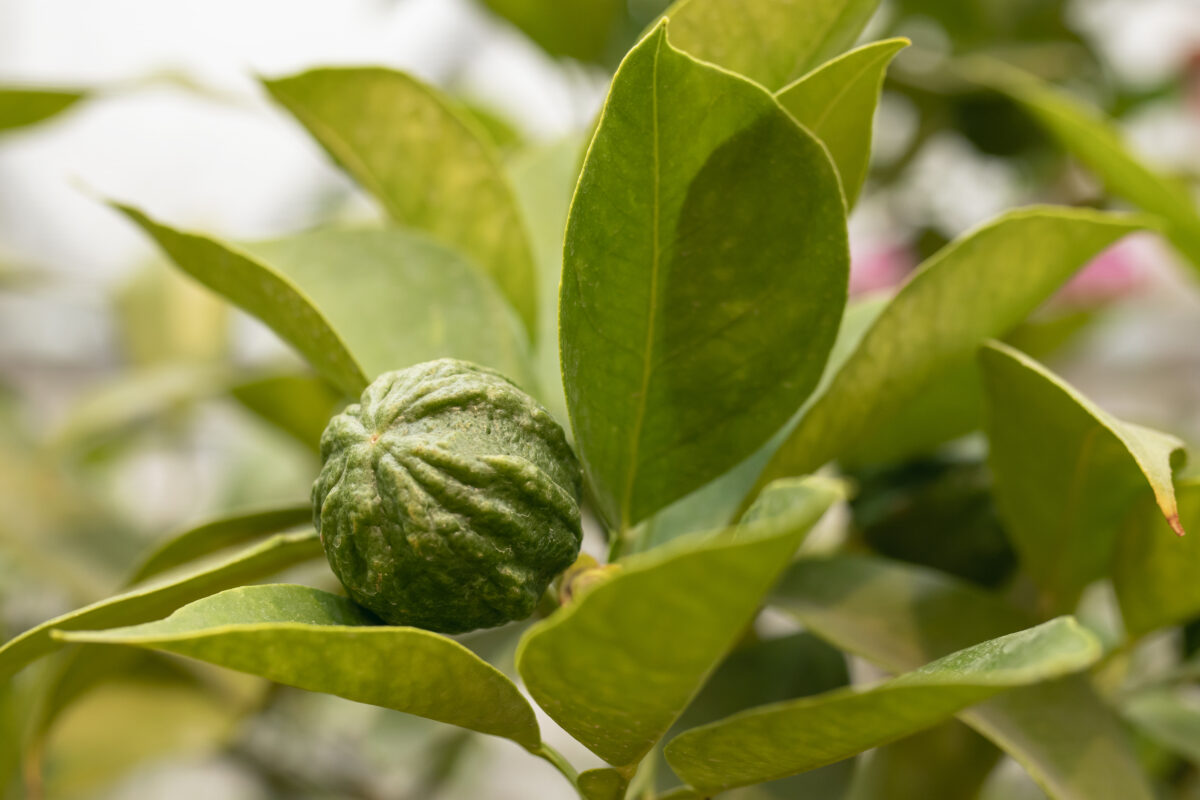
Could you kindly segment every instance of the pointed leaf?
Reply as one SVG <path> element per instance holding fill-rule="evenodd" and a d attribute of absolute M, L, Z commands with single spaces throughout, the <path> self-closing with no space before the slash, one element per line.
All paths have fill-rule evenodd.
<path fill-rule="evenodd" d="M 776 96 L 785 109 L 827 146 L 840 177 L 848 208 L 852 208 L 866 179 L 871 146 L 874 116 L 886 71 L 894 56 L 910 43 L 908 39 L 896 38 L 864 45 L 825 64 L 780 90 Z"/>
<path fill-rule="evenodd" d="M 139 587 L 47 621 L 6 642 L 0 649 L 0 683 L 32 661 L 61 647 L 61 643 L 51 638 L 51 631 L 83 630 L 138 623 L 158 618 L 199 597 L 266 576 L 293 565 L 322 555 L 321 543 L 315 531 L 277 535 L 224 561 L 181 576 L 168 578 Z"/>
<path fill-rule="evenodd" d="M 465 254 L 493 277 L 532 335 L 537 331 L 537 285 L 531 250 L 517 204 L 497 153 L 486 135 L 442 93 L 406 74 L 379 68 L 339 68 L 314 70 L 283 79 L 263 81 L 269 93 L 301 122 L 327 153 L 380 202 L 393 220 L 407 227 L 423 230 Z"/>
<path fill-rule="evenodd" d="M 86 96 L 85 92 L 74 90 L 60 90 L 12 87 L 0 87 L 0 133 L 38 123 L 65 111 Z"/>
<path fill-rule="evenodd" d="M 1044 593 L 1045 608 L 1052 611 L 1072 608 L 1085 585 L 1108 574 L 1119 526 L 1140 493 L 1152 488 L 1162 513 L 1178 527 L 1179 519 L 1172 482 L 1171 457 L 1183 447 L 1176 438 L 1114 419 L 1033 360 L 1006 345 L 991 343 L 979 351 L 987 400 L 986 428 L 990 443 L 989 459 L 998 509 L 1024 565 Z"/>
<path fill-rule="evenodd" d="M 152 551 L 133 572 L 126 583 L 132 585 L 178 566 L 235 545 L 243 544 L 265 535 L 311 524 L 313 515 L 311 502 L 296 505 L 252 511 L 214 519 L 171 536 Z"/>
<path fill-rule="evenodd" d="M 615 576 L 598 584 L 525 634 L 517 651 L 517 667 L 531 695 L 564 729 L 610 763 L 622 768 L 636 764 L 670 727 L 723 655 L 753 618 L 760 602 L 814 522 L 837 496 L 832 490 L 815 483 L 806 500 L 783 516 L 712 535 L 685 537 L 659 549 L 624 560 Z"/>
<path fill-rule="evenodd" d="M 971 77 L 1006 93 L 1021 105 L 1077 158 L 1097 174 L 1112 193 L 1165 220 L 1169 240 L 1200 269 L 1200 214 L 1186 184 L 1157 173 L 1130 151 L 1114 122 L 1069 94 L 1042 82 L 1033 76 L 998 63 L 975 62 L 968 73 Z"/>
<path fill-rule="evenodd" d="M 1012 687 L 1037 683 L 1077 672 L 1096 662 L 1102 653 L 1099 641 L 1068 616 L 967 648 L 869 689 L 851 688 L 757 708 L 681 734 L 667 745 L 665 753 L 670 765 L 688 784 L 700 790 L 714 792 L 776 779 L 829 764 L 944 721 L 959 711 Z"/>
<path fill-rule="evenodd" d="M 209 237 L 181 232 L 155 222 L 134 208 L 117 207 L 147 232 L 181 269 L 257 317 L 298 350 L 327 379 L 354 397 L 378 374 L 442 356 L 454 356 L 491 366 L 520 381 L 528 381 L 526 357 L 516 324 L 492 283 L 459 255 L 423 236 L 398 230 L 319 231 L 264 243 L 233 245 Z"/>
<path fill-rule="evenodd" d="M 1176 535 L 1152 497 L 1144 496 L 1121 524 L 1113 560 L 1112 577 L 1127 632 L 1133 637 L 1167 626 L 1184 623 L 1200 615 L 1200 582 L 1195 578 L 1200 572 L 1200 515 L 1200 479 L 1192 478 L 1180 483 L 1176 489 L 1180 526 L 1192 532 L 1183 538 Z"/>
<path fill-rule="evenodd" d="M 539 747 L 540 736 L 533 710 L 510 679 L 452 639 L 417 628 L 374 626 L 363 610 L 346 599 L 309 587 L 282 584 L 236 588 L 193 602 L 160 621 L 110 630 L 56 634 L 67 641 L 134 645 L 187 656 L 312 691 L 328 693 L 515 740 L 530 750 Z"/>
<path fill-rule="evenodd" d="M 846 363 L 812 404 L 759 478 L 758 487 L 782 476 L 807 474 L 865 440 L 937 379 L 969 360 L 983 341 L 1006 333 L 1049 297 L 1073 272 L 1114 241 L 1142 225 L 1139 218 L 1066 208 L 1034 207 L 1010 212 L 953 242 L 925 262 L 876 319 Z"/>
<path fill-rule="evenodd" d="M 777 89 L 847 49 L 853 44 L 879 5 L 878 0 L 707 0 L 678 0 L 665 14 L 671 21 L 672 41 L 682 50 L 704 61 L 714 63 L 747 77 L 771 89 Z"/>
<path fill-rule="evenodd" d="M 568 223 L 560 314 L 563 373 L 574 432 L 601 512 L 611 526 L 626 528 L 726 471 L 763 444 L 791 415 L 817 383 L 837 330 L 845 296 L 848 265 L 844 212 L 836 177 L 823 149 L 761 88 L 673 49 L 661 24 L 628 55 L 619 69 L 580 178 Z"/>
<path fill-rule="evenodd" d="M 774 597 L 774 603 L 804 624 L 808 629 L 845 651 L 861 656 L 894 673 L 915 669 L 932 659 L 1029 626 L 1030 619 L 995 596 L 937 571 L 876 558 L 840 556 L 831 558 L 800 560 L 788 571 Z M 998 745 L 1022 765 L 1053 800 L 1149 800 L 1153 797 L 1119 722 L 1085 679 L 1070 678 L 1011 691 L 961 713 L 960 718 Z"/>

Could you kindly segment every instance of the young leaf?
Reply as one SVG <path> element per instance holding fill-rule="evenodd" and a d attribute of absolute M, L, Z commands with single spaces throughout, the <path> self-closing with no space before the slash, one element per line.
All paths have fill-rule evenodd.
<path fill-rule="evenodd" d="M 8 87 L 0 87 L 0 133 L 35 124 L 50 118 L 68 109 L 86 96 L 85 92 L 73 90 L 60 90 Z"/>
<path fill-rule="evenodd" d="M 690 701 L 710 671 L 753 618 L 761 600 L 813 524 L 838 495 L 817 483 L 804 499 L 783 516 L 713 535 L 682 538 L 670 545 L 626 560 L 614 576 L 585 591 L 580 597 L 528 631 L 517 648 L 517 667 L 531 695 L 564 729 L 612 765 L 630 769 L 652 748 Z"/>
<path fill-rule="evenodd" d="M 529 379 L 524 347 L 507 307 L 490 281 L 456 253 L 423 236 L 398 230 L 319 231 L 270 242 L 236 246 L 203 236 L 178 231 L 155 222 L 134 208 L 118 207 L 149 234 L 180 268 L 261 320 L 305 356 L 320 373 L 347 394 L 356 397 L 375 375 L 449 354 L 497 368 L 519 381 Z"/>
<path fill-rule="evenodd" d="M 698 62 L 670 46 L 665 25 L 660 25 L 629 53 L 618 71 L 583 168 L 568 222 L 560 310 L 563 375 L 574 432 L 600 511 L 610 525 L 627 528 L 722 473 L 758 448 L 784 423 L 816 385 L 834 339 L 845 298 L 848 264 L 844 210 L 836 176 L 823 149 L 760 87 L 727 72 Z"/>
<path fill-rule="evenodd" d="M 1191 531 L 1190 535 L 1179 538 L 1168 524 L 1152 497 L 1144 496 L 1120 525 L 1112 566 L 1112 577 L 1127 632 L 1133 637 L 1164 627 L 1189 621 L 1200 614 L 1200 582 L 1196 578 L 1200 560 L 1200 538 L 1195 532 L 1200 530 L 1200 479 L 1193 478 L 1182 482 L 1176 488 L 1180 526 Z"/>
<path fill-rule="evenodd" d="M 266 576 L 293 565 L 322 555 L 321 543 L 315 531 L 277 535 L 222 562 L 182 576 L 148 584 L 47 621 L 13 638 L 0 647 L 0 683 L 32 661 L 57 649 L 61 644 L 50 637 L 52 630 L 63 631 L 97 629 L 117 625 L 134 624 L 158 618 L 199 597 Z"/>
<path fill-rule="evenodd" d="M 665 754 L 673 769 L 690 785 L 702 791 L 715 792 L 780 778 L 829 764 L 944 721 L 957 712 L 1012 687 L 1037 683 L 1077 672 L 1098 661 L 1102 651 L 1098 640 L 1067 616 L 964 649 L 867 690 L 849 688 L 811 697 L 760 707 L 681 734 L 667 745 Z"/>
<path fill-rule="evenodd" d="M 521 30 L 550 55 L 565 56 L 584 61 L 599 61 L 606 53 L 613 35 L 625 18 L 625 2 L 621 0 L 483 0 L 484 4 L 495 13 L 505 18 Z"/>
<path fill-rule="evenodd" d="M 906 38 L 896 38 L 864 45 L 821 66 L 777 92 L 775 97 L 786 110 L 825 144 L 839 173 L 848 209 L 853 207 L 867 175 L 875 112 L 887 68 L 896 54 L 910 43 Z"/>
<path fill-rule="evenodd" d="M 1078 209 L 1035 207 L 1010 212 L 950 244 L 925 262 L 878 316 L 842 368 L 818 394 L 759 478 L 758 488 L 779 477 L 808 474 L 868 437 L 947 372 L 970 359 L 985 340 L 1002 335 L 1029 314 L 1076 270 L 1117 239 L 1141 226 L 1141 219 Z"/>
<path fill-rule="evenodd" d="M 487 137 L 439 91 L 403 73 L 377 68 L 316 69 L 284 79 L 263 81 L 267 91 L 302 123 L 328 154 L 382 204 L 391 218 L 402 225 L 426 231 L 463 253 L 492 276 L 533 337 L 537 330 L 537 281 L 531 251 L 518 207 L 496 152 Z"/>
<path fill-rule="evenodd" d="M 309 449 L 319 453 L 320 438 L 329 420 L 345 403 L 346 397 L 326 381 L 314 375 L 296 372 L 261 376 L 239 381 L 229 387 L 230 396 L 252 413 L 291 436 Z"/>
<path fill-rule="evenodd" d="M 313 514 L 311 502 L 297 505 L 253 511 L 211 520 L 170 537 L 153 551 L 134 571 L 125 583 L 133 585 L 180 565 L 232 546 L 245 543 L 261 536 L 311 524 Z"/>
<path fill-rule="evenodd" d="M 796 2 L 780 2 L 776 0 L 679 0 L 664 14 L 671 22 L 672 41 L 682 50 L 702 60 L 716 64 L 747 77 L 771 89 L 777 89 L 845 50 L 853 44 L 879 5 L 879 0 L 800 0 Z"/>
<path fill-rule="evenodd" d="M 1009 95 L 1023 107 L 1076 157 L 1099 176 L 1112 193 L 1165 220 L 1167 237 L 1196 267 L 1200 269 L 1200 213 L 1186 184 L 1161 175 L 1149 167 L 1129 150 L 1114 123 L 1069 94 L 1046 84 L 1031 75 L 995 62 L 972 62 L 968 72 L 971 77 Z"/>
<path fill-rule="evenodd" d="M 894 673 L 915 669 L 932 659 L 1029 626 L 1030 619 L 995 596 L 937 571 L 877 558 L 842 556 L 798 561 L 784 577 L 772 601 L 818 635 L 847 652 L 859 655 Z M 1044 684 L 1016 689 L 961 713 L 960 718 L 998 745 L 1022 765 L 1053 800 L 1150 800 L 1153 796 L 1120 723 L 1084 678 L 1068 678 Z"/>
<path fill-rule="evenodd" d="M 55 632 L 64 641 L 135 645 L 187 656 L 308 690 L 333 694 L 510 739 L 531 750 L 540 746 L 540 734 L 532 708 L 508 678 L 460 644 L 443 636 L 415 628 L 375 626 L 360 608 L 342 597 L 295 584 L 239 587 L 190 603 L 163 620 L 135 626 L 88 632 Z"/>
<path fill-rule="evenodd" d="M 997 506 L 1023 564 L 1044 593 L 1045 608 L 1053 612 L 1072 608 L 1084 586 L 1108 573 L 1119 525 L 1140 493 L 1151 487 L 1165 518 L 1182 534 L 1172 483 L 1171 457 L 1183 448 L 1176 438 L 1114 419 L 1024 354 L 996 342 L 979 351 L 987 400 L 986 428 L 990 443 L 989 457 Z"/>

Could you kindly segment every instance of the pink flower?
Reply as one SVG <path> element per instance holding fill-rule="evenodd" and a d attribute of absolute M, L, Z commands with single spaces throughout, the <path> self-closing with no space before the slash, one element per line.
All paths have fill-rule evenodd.
<path fill-rule="evenodd" d="M 1140 235 L 1126 238 L 1104 251 L 1076 274 L 1056 295 L 1056 300 L 1062 303 L 1078 306 L 1096 305 L 1111 301 L 1142 288 L 1148 280 L 1153 264 L 1162 259 L 1162 254 L 1154 237 L 1146 235 Z"/>
<path fill-rule="evenodd" d="M 852 254 L 849 287 L 850 295 L 856 295 L 896 286 L 902 282 L 911 271 L 915 264 L 914 256 L 906 246 L 900 245 L 873 244 L 860 247 L 852 247 Z"/>

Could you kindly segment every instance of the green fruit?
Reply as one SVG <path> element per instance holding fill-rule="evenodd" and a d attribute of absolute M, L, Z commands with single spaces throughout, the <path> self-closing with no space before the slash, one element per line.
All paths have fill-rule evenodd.
<path fill-rule="evenodd" d="M 332 568 L 352 598 L 387 622 L 452 633 L 493 626 L 529 616 L 552 579 L 575 561 L 581 542 L 579 500 L 582 473 L 563 431 L 544 408 L 498 373 L 463 361 L 442 359 L 381 375 L 364 392 L 360 401 L 332 419 L 321 439 L 323 467 L 313 487 L 314 521 Z"/>

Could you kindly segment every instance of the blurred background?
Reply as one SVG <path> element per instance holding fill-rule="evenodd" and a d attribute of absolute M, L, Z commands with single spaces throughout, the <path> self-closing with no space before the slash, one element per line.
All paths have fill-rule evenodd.
<path fill-rule="evenodd" d="M 587 134 L 619 56 L 665 2 L 630 0 L 583 41 L 560 41 L 526 25 L 527 32 L 472 0 L 174 0 L 0 0 L 0 87 L 53 89 L 64 110 L 35 124 L 16 127 L 0 104 L 0 639 L 114 591 L 142 551 L 174 530 L 227 511 L 306 499 L 318 463 L 311 447 L 256 412 L 302 364 L 270 331 L 178 273 L 103 198 L 132 202 L 171 224 L 239 240 L 277 236 L 337 220 L 372 221 L 381 215 L 288 116 L 269 102 L 256 78 L 291 74 L 313 66 L 375 64 L 409 71 L 460 98 L 484 122 L 510 159 Z M 1200 184 L 1200 2 L 1190 0 L 888 0 L 863 38 L 904 35 L 914 40 L 889 76 L 878 115 L 872 176 L 852 220 L 853 292 L 885 291 L 949 239 L 1005 209 L 1034 201 L 1089 205 L 1107 202 L 1097 182 L 1006 99 L 945 80 L 945 59 L 975 52 L 1001 57 L 1066 88 L 1117 118 L 1133 149 L 1160 170 Z M 568 795 L 554 771 L 505 744 L 377 709 L 204 670 L 182 679 L 161 665 L 105 683 L 65 710 L 40 754 L 48 797 L 550 798 Z M 1200 441 L 1200 289 L 1169 246 L 1151 234 L 1128 238 L 1079 275 L 1039 316 L 1055 345 L 1046 349 L 1050 366 L 1117 415 Z M 569 757 L 589 765 L 587 753 L 562 741 Z"/>

